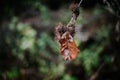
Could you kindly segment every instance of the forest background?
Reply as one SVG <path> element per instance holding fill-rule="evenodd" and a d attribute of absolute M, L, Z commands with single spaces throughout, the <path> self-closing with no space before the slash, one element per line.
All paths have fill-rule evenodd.
<path fill-rule="evenodd" d="M 0 80 L 120 80 L 120 57 L 119 59 L 120 53 L 120 0 L 83 0 L 81 4 L 80 10 L 80 14 L 76 21 L 75 26 L 76 24 L 75 31 L 75 41 L 77 45 L 80 50 L 80 52 L 76 60 L 66 63 L 60 54 L 59 48 L 59 44 L 55 41 L 54 36 L 54 29 L 56 25 L 60 22 L 64 24 L 68 23 L 73 13 L 69 9 L 70 3 L 79 3 L 79 0 L 18 0 L 1 0 L 0 3 L 1 8 L 0 11 Z"/>

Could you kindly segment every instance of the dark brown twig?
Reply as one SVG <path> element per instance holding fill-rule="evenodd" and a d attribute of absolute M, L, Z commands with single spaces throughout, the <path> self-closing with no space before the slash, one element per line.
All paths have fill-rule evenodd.
<path fill-rule="evenodd" d="M 77 4 L 73 3 L 75 4 L 71 4 L 70 8 L 72 11 L 73 12 L 72 17 L 68 24 L 67 25 L 68 28 L 69 26 L 75 24 L 75 22 L 79 14 L 79 9 L 81 4 L 83 0 L 80 0 L 79 4 L 75 3 Z"/>
<path fill-rule="evenodd" d="M 101 69 L 105 66 L 105 62 L 103 63 L 102 63 L 95 73 L 91 76 L 89 80 L 96 80 L 96 79 L 98 76 Z"/>
<path fill-rule="evenodd" d="M 56 40 L 59 41 L 59 38 L 60 40 L 62 33 L 63 35 L 66 31 L 70 32 L 71 36 L 72 35 L 73 38 L 75 31 L 75 20 L 76 22 L 78 15 L 79 17 L 79 9 L 80 5 L 81 4 L 83 0 L 81 0 L 79 3 L 79 4 L 75 3 L 70 6 L 72 12 L 72 16 L 70 20 L 66 26 L 65 26 L 61 23 L 58 24 L 55 30 Z"/>

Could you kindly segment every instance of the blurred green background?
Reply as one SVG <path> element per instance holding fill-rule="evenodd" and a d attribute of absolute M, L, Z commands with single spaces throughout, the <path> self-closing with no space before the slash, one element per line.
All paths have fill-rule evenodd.
<path fill-rule="evenodd" d="M 80 51 L 78 58 L 70 62 L 65 62 L 60 54 L 59 49 L 59 44 L 55 41 L 54 36 L 54 29 L 56 25 L 60 22 L 66 25 L 69 21 L 72 15 L 72 13 L 69 9 L 70 4 L 74 2 L 78 4 L 79 0 L 18 0 L 2 0 L 0 3 L 1 7 L 0 18 L 0 80 L 120 80 L 120 57 L 119 59 L 120 53 L 120 15 L 120 4 L 119 0 L 83 0 L 80 10 L 80 14 L 76 22 L 75 41 Z"/>

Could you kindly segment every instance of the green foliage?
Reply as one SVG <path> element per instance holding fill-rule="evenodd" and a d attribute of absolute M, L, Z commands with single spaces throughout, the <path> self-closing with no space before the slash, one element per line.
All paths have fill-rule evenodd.
<path fill-rule="evenodd" d="M 36 38 L 37 33 L 35 29 L 33 29 L 30 25 L 20 22 L 18 18 L 16 18 L 16 17 L 12 19 L 9 25 L 6 26 L 9 26 L 4 28 L 7 30 L 8 30 L 6 35 L 6 32 L 5 34 L 6 36 L 4 37 L 8 45 L 10 45 L 12 52 L 13 53 L 9 53 L 15 56 L 22 61 L 23 61 L 23 65 L 24 63 L 28 65 L 30 64 L 28 63 L 30 62 L 26 61 L 25 54 L 26 54 L 25 52 L 26 50 L 30 52 L 26 53 L 29 55 L 31 60 L 37 62 L 39 66 L 36 66 L 38 69 L 42 74 L 47 74 L 42 76 L 46 77 L 45 79 L 49 78 L 48 80 L 51 78 L 52 79 L 56 77 L 57 76 L 61 76 L 64 72 L 64 68 L 63 63 L 59 63 L 59 65 L 56 65 L 56 60 L 59 60 L 59 58 L 57 59 L 58 56 L 54 56 L 57 55 L 59 52 L 59 48 L 58 44 L 54 41 L 55 40 L 51 38 L 49 34 L 44 32 L 38 35 L 41 35 L 37 37 Z M 15 70 L 9 71 L 7 74 L 9 78 L 13 79 L 19 76 L 19 75 L 16 69 Z M 60 73 L 57 73 L 58 72 Z M 48 76 L 50 77 L 47 77 Z"/>
<path fill-rule="evenodd" d="M 99 63 L 99 55 L 103 49 L 103 47 L 102 46 L 94 45 L 94 44 L 90 46 L 91 47 L 86 49 L 82 51 L 81 50 L 81 55 L 79 55 L 80 60 L 84 61 L 83 62 L 83 64 L 87 72 L 87 75 L 90 75 L 93 67 L 97 67 L 97 66 Z"/>
<path fill-rule="evenodd" d="M 109 42 L 108 38 L 109 39 L 110 30 L 112 29 L 112 25 L 110 24 L 106 26 L 104 25 L 102 25 L 100 29 L 96 31 L 96 35 L 98 35 L 96 37 L 97 41 L 103 41 L 104 40 L 106 42 Z M 104 43 L 104 42 L 103 42 L 103 43 Z"/>
<path fill-rule="evenodd" d="M 41 23 L 40 21 L 41 25 L 48 26 L 52 23 L 52 19 L 50 13 L 49 15 L 50 11 L 45 5 L 44 5 L 39 2 L 38 4 L 38 2 L 34 4 L 34 8 L 39 10 L 40 14 L 40 19 Z"/>
<path fill-rule="evenodd" d="M 10 80 L 13 80 L 19 76 L 19 72 L 17 68 L 13 68 L 13 69 L 7 72 L 7 75 Z"/>
<path fill-rule="evenodd" d="M 37 44 L 39 48 L 39 51 L 47 51 L 45 49 L 47 48 L 45 47 L 50 47 L 54 52 L 58 53 L 58 47 L 57 43 L 55 43 L 51 37 L 47 34 L 45 33 L 43 33 L 39 36 L 41 37 L 37 40 Z M 47 54 L 49 52 L 48 50 Z M 44 53 L 45 52 L 43 52 L 43 53 Z"/>
<path fill-rule="evenodd" d="M 87 75 L 90 75 L 92 71 L 92 68 L 94 68 L 98 67 L 99 62 L 100 58 L 101 57 L 99 57 L 102 52 L 104 48 L 104 46 L 108 45 L 109 43 L 109 37 L 110 31 L 112 27 L 113 26 L 110 25 L 106 26 L 101 26 L 101 28 L 96 31 L 96 42 L 90 45 L 89 46 L 89 47 L 84 49 L 84 50 L 81 51 L 81 55 L 79 55 L 80 60 L 82 60 L 84 66 L 86 71 Z M 105 62 L 107 63 L 111 63 L 111 61 L 112 57 L 107 55 L 105 56 L 107 57 L 104 57 Z"/>
<path fill-rule="evenodd" d="M 12 50 L 13 54 L 17 56 L 22 59 L 24 56 L 23 52 L 27 49 L 29 49 L 32 54 L 35 50 L 35 42 L 36 32 L 30 25 L 22 23 L 23 22 L 19 22 L 17 18 L 13 18 L 10 24 L 8 26 L 10 27 L 6 27 L 9 29 L 8 35 L 6 34 L 7 43 L 12 46 L 13 45 L 14 45 Z M 15 35 L 16 33 L 16 37 Z"/>
<path fill-rule="evenodd" d="M 71 76 L 67 74 L 65 75 L 64 76 L 62 80 L 79 80 L 77 79 L 76 78 Z"/>

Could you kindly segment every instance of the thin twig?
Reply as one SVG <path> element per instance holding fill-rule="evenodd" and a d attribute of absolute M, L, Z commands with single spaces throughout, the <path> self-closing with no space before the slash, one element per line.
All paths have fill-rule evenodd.
<path fill-rule="evenodd" d="M 83 0 L 80 0 L 79 4 L 78 5 L 79 8 Z"/>
<path fill-rule="evenodd" d="M 113 14 L 117 16 L 118 17 L 120 17 L 120 11 L 119 13 L 120 9 L 120 6 L 118 1 L 117 0 L 113 0 L 111 4 L 108 0 L 103 0 L 105 4 L 106 3 L 108 7 L 108 9 L 107 7 L 108 11 L 109 11 Z M 118 10 L 117 11 L 112 7 L 116 7 Z"/>
<path fill-rule="evenodd" d="M 105 62 L 103 62 L 97 70 L 90 78 L 89 80 L 96 80 L 96 79 L 98 76 L 101 69 L 105 66 Z"/>
<path fill-rule="evenodd" d="M 73 24 L 74 25 L 76 20 L 78 16 L 79 15 L 76 15 L 73 11 L 72 17 L 67 25 L 67 27 L 68 27 Z M 77 7 L 79 9 L 81 4 L 83 0 L 80 0 L 80 1 Z M 77 10 L 77 9 L 76 8 L 76 10 Z"/>
<path fill-rule="evenodd" d="M 106 0 L 103 1 L 106 3 L 109 8 L 111 8 L 110 3 Z"/>

